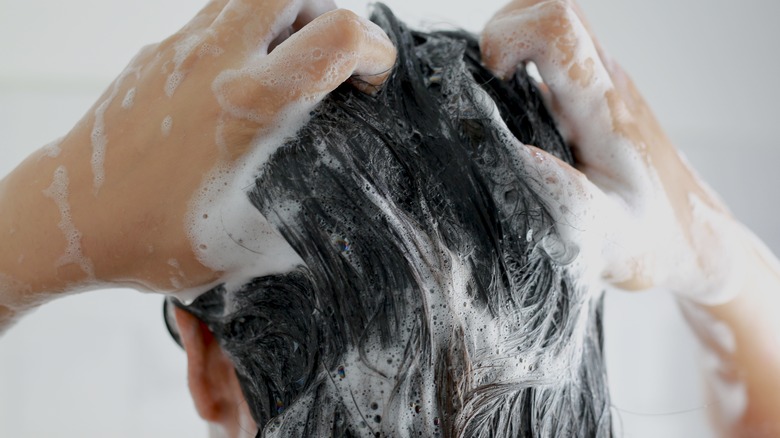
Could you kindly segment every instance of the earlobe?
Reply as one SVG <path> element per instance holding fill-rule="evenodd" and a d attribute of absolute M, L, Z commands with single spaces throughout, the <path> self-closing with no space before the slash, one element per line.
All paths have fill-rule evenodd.
<path fill-rule="evenodd" d="M 238 414 L 239 404 L 243 404 L 243 396 L 235 372 L 233 364 L 225 354 L 217 341 L 206 325 L 195 317 L 182 309 L 175 308 L 175 315 L 182 343 L 186 351 L 188 364 L 188 382 L 190 391 L 197 410 L 200 416 L 208 422 L 223 423 L 235 420 Z"/>

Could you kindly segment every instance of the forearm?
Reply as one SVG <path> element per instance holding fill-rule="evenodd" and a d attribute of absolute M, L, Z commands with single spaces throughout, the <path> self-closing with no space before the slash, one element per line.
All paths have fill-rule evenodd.
<path fill-rule="evenodd" d="M 21 313 L 45 301 L 50 297 L 71 287 L 80 278 L 67 263 L 63 263 L 68 247 L 68 239 L 62 228 L 62 212 L 55 200 L 59 188 L 55 182 L 56 163 L 39 151 L 29 157 L 8 175 L 0 181 L 0 274 L 0 331 Z"/>
<path fill-rule="evenodd" d="M 714 306 L 695 305 L 688 302 L 682 304 L 685 314 L 704 347 L 707 385 L 711 399 L 712 412 L 715 423 L 726 436 L 746 436 L 767 437 L 780 435 L 780 326 L 780 272 L 776 258 L 759 242 L 750 235 L 748 239 L 748 261 L 744 284 L 736 298 L 725 304 Z"/>

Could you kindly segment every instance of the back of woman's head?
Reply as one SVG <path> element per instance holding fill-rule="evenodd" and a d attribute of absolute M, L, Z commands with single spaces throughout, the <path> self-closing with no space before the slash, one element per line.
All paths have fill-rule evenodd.
<path fill-rule="evenodd" d="M 477 42 L 465 33 L 409 31 L 381 4 L 372 18 L 384 28 L 398 48 L 399 62 L 383 89 L 373 97 L 346 86 L 341 87 L 320 105 L 307 125 L 267 162 L 249 195 L 253 204 L 279 231 L 306 263 L 291 272 L 258 278 L 238 290 L 213 289 L 185 308 L 206 323 L 232 360 L 244 394 L 263 436 L 608 436 L 612 433 L 601 347 L 601 301 L 566 268 L 576 254 L 561 245 L 548 208 L 529 183 L 544 176 L 529 173 L 518 156 L 518 140 L 572 160 L 530 80 L 522 70 L 511 82 L 500 82 L 480 66 Z"/>

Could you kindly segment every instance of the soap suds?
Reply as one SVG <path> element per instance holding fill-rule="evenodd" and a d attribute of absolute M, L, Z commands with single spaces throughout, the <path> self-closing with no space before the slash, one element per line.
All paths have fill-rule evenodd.
<path fill-rule="evenodd" d="M 172 116 L 168 115 L 169 116 L 166 116 L 161 124 L 161 131 L 164 137 L 168 137 L 170 135 L 173 124 L 173 120 Z"/>
<path fill-rule="evenodd" d="M 691 253 L 688 270 L 683 270 L 692 279 L 685 289 L 687 297 L 701 304 L 712 305 L 724 304 L 732 299 L 742 290 L 746 277 L 748 259 L 745 254 L 736 253 L 740 248 L 744 248 L 744 238 L 733 220 L 722 213 L 714 209 L 697 195 L 690 193 L 689 200 L 692 212 L 692 220 L 689 233 L 693 244 L 698 250 L 698 257 Z M 684 284 L 683 278 L 677 283 Z M 699 275 L 690 275 L 690 273 L 699 273 Z"/>
<path fill-rule="evenodd" d="M 58 226 L 63 233 L 67 241 L 67 245 L 65 250 L 65 254 L 59 258 L 56 267 L 60 267 L 72 264 L 78 265 L 86 275 L 88 280 L 94 280 L 95 276 L 93 263 L 82 254 L 81 245 L 81 234 L 74 225 L 69 204 L 67 199 L 69 195 L 68 187 L 69 185 L 69 180 L 66 168 L 60 165 L 55 171 L 53 180 L 51 185 L 43 191 L 44 195 L 54 200 L 60 212 L 61 218 Z"/>
<path fill-rule="evenodd" d="M 104 168 L 106 149 L 108 144 L 108 140 L 105 123 L 105 114 L 108 109 L 118 94 L 120 88 L 126 77 L 132 74 L 138 74 L 138 68 L 128 68 L 117 78 L 113 84 L 110 92 L 104 101 L 99 104 L 94 113 L 94 125 L 91 133 L 92 153 L 91 162 L 93 173 L 94 194 L 97 195 L 105 179 L 105 168 Z"/>
<path fill-rule="evenodd" d="M 122 102 L 121 107 L 124 109 L 128 109 L 132 107 L 134 103 L 136 92 L 136 88 L 132 86 L 127 92 Z"/>
<path fill-rule="evenodd" d="M 213 57 L 217 57 L 224 53 L 224 49 L 214 45 L 207 43 L 202 43 L 198 51 L 198 57 L 202 58 L 203 57 L 209 56 Z"/>
<path fill-rule="evenodd" d="M 186 277 L 179 263 L 176 259 L 169 259 L 168 264 L 171 268 L 169 280 L 174 291 L 175 290 L 181 290 L 183 287 L 183 281 Z"/>
<path fill-rule="evenodd" d="M 502 121 L 500 133 L 485 114 L 469 105 L 472 92 L 457 86 L 456 93 L 442 92 L 452 117 L 444 120 L 450 131 L 435 126 L 441 105 L 421 108 L 417 120 L 404 120 L 404 105 L 395 113 L 391 105 L 354 105 L 354 117 L 367 123 L 353 124 L 349 110 L 343 115 L 338 111 L 359 99 L 316 109 L 314 122 L 295 139 L 296 125 L 286 118 L 276 123 L 293 132 L 253 144 L 247 180 L 240 174 L 247 169 L 225 164 L 223 173 L 214 172 L 190 207 L 189 222 L 193 247 L 207 267 L 220 260 L 208 239 L 214 233 L 233 235 L 227 250 L 243 247 L 253 250 L 234 264 L 240 268 L 263 254 L 263 242 L 249 243 L 232 231 L 241 223 L 221 225 L 220 213 L 246 202 L 247 190 L 258 211 L 281 231 L 301 254 L 271 280 L 251 268 L 253 283 L 233 282 L 211 292 L 192 309 L 215 308 L 214 327 L 241 327 L 230 341 L 238 358 L 252 350 L 253 340 L 241 336 L 270 326 L 275 333 L 299 332 L 304 340 L 313 333 L 334 333 L 337 350 L 318 357 L 319 345 L 307 349 L 315 354 L 299 374 L 276 378 L 276 370 L 246 362 L 240 366 L 248 383 L 267 376 L 280 382 L 279 398 L 270 398 L 265 390 L 251 403 L 267 436 L 292 436 L 324 418 L 334 418 L 355 435 L 403 435 L 406 430 L 425 436 L 446 435 L 460 422 L 499 421 L 522 425 L 502 402 L 539 406 L 516 397 L 522 392 L 549 398 L 551 404 L 593 405 L 600 430 L 610 414 L 591 400 L 602 389 L 597 319 L 601 290 L 580 285 L 577 260 L 586 252 L 569 240 L 549 237 L 555 227 L 572 228 L 595 220 L 567 207 L 564 198 L 577 196 L 579 188 L 564 178 L 545 204 L 525 181 L 536 176 L 533 166 L 523 166 L 537 159 L 524 147 L 501 136 L 511 137 Z M 253 299 L 275 299 L 278 284 L 287 284 L 306 297 L 266 316 L 262 304 L 251 319 Z M 263 78 L 257 63 L 252 69 L 230 71 L 213 88 L 218 96 L 228 82 Z M 262 116 L 227 101 L 236 94 L 224 93 L 225 114 L 262 123 Z M 278 356 L 306 362 L 297 339 L 284 342 Z M 452 140 L 459 121 L 479 132 L 462 144 Z M 301 79 L 290 72 L 290 78 L 265 78 L 281 88 Z M 594 234 L 589 251 L 600 252 L 602 234 Z M 509 185 L 525 191 L 509 200 L 504 196 Z M 291 153 L 273 154 L 287 137 Z M 236 200 L 217 209 L 220 199 L 236 192 Z M 455 73 L 443 69 L 436 79 L 440 85 Z M 462 165 L 480 167 L 474 182 Z M 391 87 L 389 103 L 407 97 Z M 415 49 L 435 49 L 435 37 Z M 583 369 L 599 371 L 576 382 Z M 555 135 L 550 150 L 565 149 Z M 378 133 L 376 142 L 360 136 L 365 132 Z M 467 208 L 483 200 L 487 210 Z M 330 345 L 329 335 L 323 335 L 320 345 Z M 310 57 L 330 55 L 313 49 Z M 539 428 L 556 427 L 556 418 Z M 336 133 L 340 121 L 344 122 L 345 133 Z M 541 183 L 557 175 L 541 174 Z M 308 266 L 286 272 L 304 261 Z M 356 334 L 342 341 L 342 333 Z M 280 250 L 289 246 L 280 239 Z"/>
<path fill-rule="evenodd" d="M 191 202 L 187 223 L 188 235 L 199 261 L 214 271 L 223 272 L 223 277 L 216 283 L 197 290 L 176 292 L 178 298 L 188 301 L 218 284 L 223 283 L 228 291 L 235 290 L 255 277 L 288 272 L 304 262 L 275 229 L 257 210 L 251 203 L 245 189 L 250 186 L 255 173 L 246 161 L 236 168 L 225 166 L 216 167 L 208 176 L 197 197 Z"/>
<path fill-rule="evenodd" d="M 201 35 L 193 34 L 177 42 L 174 46 L 175 53 L 173 59 L 174 66 L 166 81 L 164 91 L 169 98 L 172 97 L 176 90 L 183 80 L 187 72 L 182 70 L 182 65 L 184 62 L 198 45 L 202 42 L 203 38 Z"/>
<path fill-rule="evenodd" d="M 220 152 L 228 148 L 224 137 L 225 122 L 232 117 L 267 124 L 272 123 L 273 128 L 253 140 L 247 152 L 239 159 L 231 163 L 221 159 L 208 175 L 190 204 L 187 225 L 188 235 L 198 260 L 212 270 L 225 273 L 219 283 L 224 282 L 227 289 L 239 287 L 257 276 L 288 272 L 304 262 L 249 201 L 246 191 L 253 186 L 256 178 L 262 175 L 263 167 L 270 157 L 298 131 L 310 119 L 310 111 L 323 97 L 324 93 L 309 96 L 295 103 L 288 104 L 274 115 L 275 120 L 267 120 L 250 109 L 243 109 L 232 104 L 227 97 L 226 87 L 234 81 L 255 81 L 261 79 L 276 87 L 288 85 L 292 89 L 301 85 L 294 78 L 266 78 L 268 57 L 260 59 L 250 59 L 244 68 L 222 71 L 213 82 L 212 89 L 225 112 L 220 116 L 214 140 Z M 216 285 L 216 283 L 195 291 L 180 292 L 177 296 L 192 298 Z M 344 54 L 343 58 L 351 58 L 351 54 Z M 327 76 L 323 81 L 334 80 Z"/>

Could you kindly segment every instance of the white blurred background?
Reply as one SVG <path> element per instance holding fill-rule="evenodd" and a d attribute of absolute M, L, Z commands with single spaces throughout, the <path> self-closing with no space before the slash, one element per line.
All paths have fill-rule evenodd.
<path fill-rule="evenodd" d="M 779 253 L 780 247 L 775 190 L 780 187 L 777 108 L 780 97 L 779 25 L 780 2 L 769 0 L 722 1 L 718 0 L 582 0 L 582 5 L 605 47 L 630 72 L 675 142 L 745 223 Z M 50 303 L 25 318 L 0 339 L 0 437 L 205 437 L 208 431 L 197 415 L 187 393 L 184 354 L 169 338 L 161 320 L 161 297 L 122 290 L 92 292 Z M 162 39 L 179 28 L 201 7 L 204 0 L 68 0 L 0 0 L 0 176 L 5 174 L 30 152 L 67 132 L 142 45 Z M 668 293 L 660 291 L 641 294 L 608 294 L 606 326 L 607 357 L 617 428 L 624 437 L 710 437 L 697 360 L 697 346 Z M 459 0 L 385 0 L 408 23 L 432 25 L 450 23 L 477 32 L 504 0 L 463 1 Z M 341 5 L 365 14 L 365 0 L 340 1 Z"/>

